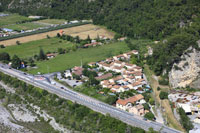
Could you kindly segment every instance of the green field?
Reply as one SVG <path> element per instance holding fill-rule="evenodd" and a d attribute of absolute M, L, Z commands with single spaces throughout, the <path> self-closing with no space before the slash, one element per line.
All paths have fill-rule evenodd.
<path fill-rule="evenodd" d="M 58 48 L 65 48 L 73 46 L 73 44 L 69 42 L 62 40 L 58 38 L 52 38 L 48 39 L 44 39 L 30 42 L 21 44 L 22 45 L 17 45 L 9 46 L 3 49 L 0 49 L 0 52 L 5 52 L 9 53 L 11 57 L 15 54 L 19 56 L 21 58 L 33 57 L 34 55 L 39 53 L 40 48 L 41 48 L 46 52 L 50 51 L 51 52 L 57 51 Z"/>
<path fill-rule="evenodd" d="M 81 60 L 83 64 L 86 63 L 98 61 L 111 57 L 115 55 L 129 51 L 130 51 L 126 43 L 124 42 L 114 42 L 106 45 L 88 48 L 80 48 L 76 50 L 78 51 L 72 51 L 68 53 L 60 55 L 58 55 L 54 58 L 49 60 L 43 61 L 39 61 L 35 62 L 37 67 L 39 68 L 35 69 L 28 70 L 28 72 L 35 74 L 38 72 L 45 73 L 62 71 L 71 68 L 75 66 L 81 66 Z M 19 56 L 21 58 L 25 58 L 32 57 L 36 54 L 38 54 L 41 47 L 45 52 L 57 52 L 58 47 L 59 48 L 63 48 L 72 47 L 73 43 L 62 40 L 58 38 L 54 37 L 55 38 L 45 39 L 39 40 L 26 43 L 19 45 L 9 46 L 0 50 L 0 52 L 5 52 L 10 53 L 11 57 L 15 54 Z M 132 43 L 136 45 L 138 47 L 146 46 L 146 44 L 152 43 L 148 40 L 132 40 Z"/>
<path fill-rule="evenodd" d="M 52 72 L 56 72 L 65 70 L 71 68 L 75 66 L 80 66 L 81 64 L 81 59 L 83 63 L 88 63 L 93 61 L 97 61 L 105 59 L 114 55 L 120 54 L 120 52 L 125 52 L 130 50 L 124 42 L 116 42 L 118 43 L 106 44 L 103 46 L 96 47 L 84 49 L 78 49 L 77 51 L 68 53 L 63 55 L 59 55 L 52 59 L 46 61 L 42 61 L 36 62 L 36 64 L 38 67 L 38 69 L 34 69 L 27 71 L 34 74 L 35 74 L 38 72 L 45 73 Z"/>
<path fill-rule="evenodd" d="M 50 24 L 62 24 L 68 20 L 60 19 L 44 19 L 42 20 L 36 21 L 38 22 Z"/>
<path fill-rule="evenodd" d="M 18 14 L 10 14 L 9 16 L 1 17 L 0 18 L 0 27 L 3 27 L 7 25 L 14 24 L 17 22 L 19 22 L 25 20 L 32 20 L 30 18 L 23 16 L 22 16 Z"/>
<path fill-rule="evenodd" d="M 44 27 L 47 25 L 32 22 L 26 22 L 28 23 L 16 24 L 10 25 L 5 27 L 5 28 L 9 28 L 10 29 L 19 31 L 24 30 L 30 30 L 35 29 L 40 27 Z"/>

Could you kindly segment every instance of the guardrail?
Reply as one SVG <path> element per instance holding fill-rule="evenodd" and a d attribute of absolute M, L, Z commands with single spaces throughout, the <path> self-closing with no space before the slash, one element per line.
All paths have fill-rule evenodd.
<path fill-rule="evenodd" d="M 56 30 L 67 28 L 78 26 L 92 23 L 90 22 L 81 22 L 79 23 L 69 24 L 57 26 L 56 27 L 52 27 L 45 29 L 38 30 L 30 32 L 22 33 L 10 36 L 5 37 L 1 37 L 0 40 L 1 41 L 12 39 L 23 37 L 32 35 L 36 34 L 43 33 Z"/>

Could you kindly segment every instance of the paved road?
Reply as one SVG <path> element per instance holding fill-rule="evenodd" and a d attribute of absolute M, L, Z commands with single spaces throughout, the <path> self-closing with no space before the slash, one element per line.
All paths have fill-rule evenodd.
<path fill-rule="evenodd" d="M 143 120 L 143 118 L 139 116 L 134 115 L 122 110 L 116 108 L 110 105 L 104 103 L 88 96 L 87 96 L 71 90 L 65 87 L 64 89 L 59 88 L 63 85 L 56 83 L 56 85 L 53 85 L 48 82 L 45 80 L 35 80 L 34 76 L 14 69 L 9 69 L 9 66 L 0 64 L 0 71 L 15 77 L 28 83 L 46 90 L 52 93 L 56 94 L 61 97 L 78 103 L 86 106 L 90 108 L 95 111 L 105 114 L 109 114 L 113 117 L 119 119 L 124 122 L 130 125 L 142 128 L 145 130 L 148 130 L 151 126 L 154 130 L 159 131 L 161 131 L 163 133 L 179 133 L 180 131 L 170 128 L 162 124 L 156 122 L 148 121 Z"/>

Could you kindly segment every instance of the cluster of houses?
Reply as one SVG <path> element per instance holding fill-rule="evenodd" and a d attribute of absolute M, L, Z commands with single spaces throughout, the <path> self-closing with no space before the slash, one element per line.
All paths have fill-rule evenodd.
<path fill-rule="evenodd" d="M 100 85 L 104 88 L 106 88 L 110 89 L 113 93 L 117 93 L 124 92 L 130 90 L 135 90 L 139 93 L 142 93 L 146 91 L 143 86 L 147 84 L 145 79 L 143 78 L 144 76 L 142 72 L 142 68 L 134 64 L 130 64 L 127 62 L 131 59 L 131 55 L 138 55 L 138 51 L 134 50 L 132 50 L 132 51 L 109 58 L 103 61 L 97 62 L 92 62 L 87 65 L 91 67 L 90 68 L 89 70 L 97 72 L 98 77 L 94 77 L 97 78 L 95 79 L 100 81 Z M 118 99 L 116 102 L 116 107 L 123 110 L 128 111 L 137 115 L 143 116 L 149 110 L 145 110 L 143 104 L 146 103 L 144 99 L 143 95 L 139 94 L 132 97 L 125 99 Z M 77 67 L 72 68 L 71 71 L 66 72 L 65 75 L 66 77 L 70 77 L 74 74 L 80 77 L 80 79 L 84 79 L 84 75 L 83 74 L 84 68 L 75 66 Z M 113 73 L 117 75 L 113 76 Z"/>
<path fill-rule="evenodd" d="M 143 93 L 145 90 L 141 87 L 146 84 L 146 82 L 143 78 L 142 68 L 134 64 L 130 64 L 124 61 L 119 61 L 122 60 L 128 60 L 130 59 L 132 54 L 137 55 L 138 53 L 138 51 L 134 50 L 127 53 L 121 54 L 112 58 L 107 59 L 104 61 L 98 62 L 97 65 L 101 68 L 107 71 L 113 71 L 117 73 L 120 73 L 121 75 L 114 77 L 110 79 L 104 80 L 100 82 L 103 88 L 108 88 L 113 92 L 122 92 L 127 91 L 133 89 L 139 92 L 139 93 Z"/>
<path fill-rule="evenodd" d="M 138 115 L 143 116 L 148 112 L 150 111 L 146 110 L 145 111 L 143 104 L 147 102 L 144 100 L 144 96 L 140 94 L 139 94 L 137 95 L 136 95 L 132 97 L 125 99 L 118 99 L 116 102 L 116 108 L 123 109 L 121 110 L 127 111 L 134 114 Z"/>
<path fill-rule="evenodd" d="M 173 103 L 173 107 L 176 108 L 182 107 L 186 113 L 187 114 L 189 114 L 200 113 L 200 92 L 189 93 L 184 91 L 176 90 L 172 90 L 170 94 L 168 95 L 168 99 Z"/>
<path fill-rule="evenodd" d="M 143 77 L 142 68 L 134 64 L 130 64 L 125 61 L 127 61 L 130 59 L 132 54 L 137 55 L 138 53 L 138 51 L 134 50 L 129 52 L 112 57 L 114 58 L 109 58 L 103 61 L 97 62 L 92 62 L 88 64 L 91 67 L 97 67 L 92 71 L 96 71 L 98 75 L 99 76 L 95 77 L 96 79 L 100 81 L 100 85 L 104 88 L 109 88 L 113 93 L 117 93 L 126 91 L 134 89 L 135 90 L 139 93 L 142 93 L 147 91 L 147 88 L 142 87 L 147 84 L 145 79 Z M 81 78 L 85 77 L 83 75 L 83 70 L 85 70 L 81 67 L 76 67 L 78 66 L 74 67 L 70 73 L 69 72 L 65 73 L 66 77 L 72 77 L 73 73 Z M 112 72 L 117 73 L 118 73 L 118 76 L 113 77 L 113 76 Z M 107 73 L 99 72 L 99 70 L 103 70 Z M 124 61 L 120 61 L 120 60 L 124 60 Z"/>

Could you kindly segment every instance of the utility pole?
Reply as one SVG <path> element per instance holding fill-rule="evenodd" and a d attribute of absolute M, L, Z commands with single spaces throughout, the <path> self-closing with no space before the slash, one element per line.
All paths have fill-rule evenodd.
<path fill-rule="evenodd" d="M 83 60 L 81 56 L 81 69 L 83 65 L 82 60 Z"/>

